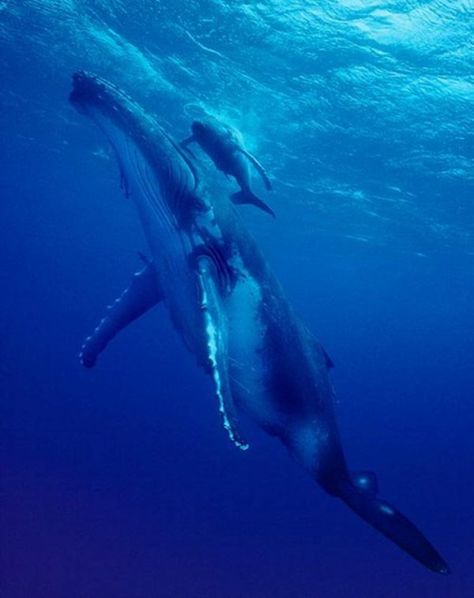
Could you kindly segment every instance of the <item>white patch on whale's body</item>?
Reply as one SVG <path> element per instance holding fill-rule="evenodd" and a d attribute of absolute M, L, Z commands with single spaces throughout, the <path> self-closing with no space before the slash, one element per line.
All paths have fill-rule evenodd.
<path fill-rule="evenodd" d="M 229 335 L 229 366 L 231 377 L 232 389 L 237 405 L 253 419 L 263 425 L 268 425 L 275 417 L 264 383 L 266 365 L 264 361 L 263 347 L 265 334 L 265 326 L 261 317 L 262 289 L 256 280 L 239 264 L 240 275 L 230 295 L 225 298 L 224 306 L 228 317 Z"/>

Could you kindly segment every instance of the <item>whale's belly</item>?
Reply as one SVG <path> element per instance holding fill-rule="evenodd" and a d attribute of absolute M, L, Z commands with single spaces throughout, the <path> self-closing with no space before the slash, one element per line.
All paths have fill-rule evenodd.
<path fill-rule="evenodd" d="M 264 343 L 266 328 L 262 320 L 262 290 L 260 286 L 250 274 L 246 273 L 238 282 L 230 295 L 226 300 L 226 308 L 228 323 L 229 338 L 228 342 L 229 352 L 229 368 L 233 396 L 237 406 L 262 426 L 272 425 L 277 414 L 273 410 L 266 388 L 265 382 L 267 365 L 265 361 Z"/>

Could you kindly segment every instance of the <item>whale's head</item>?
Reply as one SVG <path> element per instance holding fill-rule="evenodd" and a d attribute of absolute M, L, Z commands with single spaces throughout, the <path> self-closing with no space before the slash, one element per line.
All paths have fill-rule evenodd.
<path fill-rule="evenodd" d="M 89 74 L 84 71 L 78 71 L 72 75 L 72 90 L 69 96 L 70 102 L 78 109 L 83 109 L 88 106 L 94 104 L 99 98 L 101 93 L 105 93 L 107 91 L 107 87 L 103 85 L 99 77 Z"/>
<path fill-rule="evenodd" d="M 211 122 L 203 120 L 193 120 L 191 127 L 192 133 L 195 139 L 199 142 L 209 138 L 215 135 L 215 128 Z"/>
<path fill-rule="evenodd" d="M 195 136 L 199 136 L 206 133 L 206 125 L 203 121 L 199 120 L 195 120 L 194 122 L 193 120 L 191 127 L 192 131 Z"/>
<path fill-rule="evenodd" d="M 216 140 L 220 138 L 223 138 L 229 134 L 230 127 L 216 118 L 208 115 L 206 118 L 195 120 L 192 123 L 191 128 L 194 138 L 199 142 Z"/>
<path fill-rule="evenodd" d="M 91 119 L 106 137 L 112 146 L 119 165 L 122 186 L 129 197 L 137 203 L 141 214 L 148 214 L 150 219 L 156 220 L 160 217 L 169 223 L 175 223 L 175 228 L 179 228 L 185 221 L 190 222 L 197 210 L 203 209 L 202 201 L 197 197 L 198 178 L 193 164 L 190 159 L 162 128 L 152 116 L 120 89 L 103 78 L 80 70 L 72 76 L 72 90 L 69 97 L 70 102 L 77 111 Z"/>
<path fill-rule="evenodd" d="M 115 117 L 114 113 L 120 112 L 123 108 L 125 104 L 131 101 L 122 91 L 109 82 L 93 74 L 82 71 L 78 71 L 72 75 L 72 90 L 69 96 L 69 101 L 78 111 L 87 115 L 91 115 L 95 110 L 111 118 Z"/>
<path fill-rule="evenodd" d="M 151 150 L 151 146 L 160 142 L 160 136 L 165 137 L 164 131 L 158 125 L 155 120 L 122 90 L 107 80 L 94 74 L 83 71 L 78 71 L 72 75 L 72 89 L 68 99 L 76 110 L 92 119 L 102 130 L 106 130 L 110 135 L 112 126 L 137 143 L 141 142 L 143 151 Z"/>
<path fill-rule="evenodd" d="M 204 146 L 211 146 L 215 144 L 222 146 L 238 143 L 240 139 L 240 133 L 231 126 L 215 117 L 209 115 L 205 118 L 192 121 L 191 129 L 193 136 L 196 141 Z"/>

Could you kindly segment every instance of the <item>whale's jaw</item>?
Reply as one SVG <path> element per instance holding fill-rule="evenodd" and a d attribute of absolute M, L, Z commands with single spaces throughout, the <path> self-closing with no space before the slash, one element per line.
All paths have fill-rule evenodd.
<path fill-rule="evenodd" d="M 153 265 L 163 299 L 169 310 L 173 322 L 189 347 L 197 348 L 200 344 L 199 314 L 197 308 L 189 303 L 196 295 L 195 275 L 191 263 L 193 249 L 187 225 L 203 210 L 194 194 L 195 183 L 193 174 L 177 149 L 153 118 L 115 86 L 96 76 L 81 72 L 73 75 L 73 88 L 69 98 L 72 105 L 82 114 L 89 118 L 103 134 L 110 144 L 118 163 L 122 188 L 125 194 L 135 205 L 152 257 Z"/>
<path fill-rule="evenodd" d="M 94 74 L 89 73 L 85 71 L 78 71 L 72 75 L 72 89 L 69 96 L 69 101 L 77 110 L 82 111 L 94 108 L 99 109 L 110 117 L 127 112 L 127 105 L 136 105 L 124 92 L 108 81 Z"/>
<path fill-rule="evenodd" d="M 160 143 L 160 137 L 145 129 L 150 120 L 139 107 L 134 111 L 135 106 L 124 94 L 109 83 L 95 76 L 80 72 L 73 75 L 73 88 L 69 98 L 72 105 L 82 114 L 88 117 L 103 134 L 110 144 L 118 163 L 122 189 L 126 197 L 131 199 L 136 206 L 147 238 L 152 246 L 153 253 L 176 249 L 176 239 L 179 228 L 178 218 L 171 208 L 172 201 L 167 201 L 173 193 L 179 193 L 179 181 L 163 180 L 158 163 L 171 161 L 172 157 Z"/>
<path fill-rule="evenodd" d="M 119 167 L 125 170 L 129 156 L 122 151 L 124 147 L 134 145 L 155 175 L 161 193 L 168 209 L 179 224 L 189 223 L 198 211 L 204 208 L 203 203 L 197 196 L 198 181 L 196 168 L 189 158 L 164 131 L 154 118 L 120 89 L 100 77 L 80 70 L 72 76 L 73 83 L 69 101 L 77 111 L 90 118 L 103 132 L 112 144 L 119 162 Z"/>

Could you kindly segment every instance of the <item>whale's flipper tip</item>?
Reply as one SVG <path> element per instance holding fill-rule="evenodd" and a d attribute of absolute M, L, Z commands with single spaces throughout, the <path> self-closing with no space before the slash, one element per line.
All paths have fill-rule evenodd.
<path fill-rule="evenodd" d="M 139 254 L 145 265 L 143 269 L 134 274 L 129 285 L 115 301 L 107 308 L 107 312 L 91 335 L 87 337 L 83 345 L 79 356 L 80 362 L 86 368 L 94 367 L 100 354 L 105 350 L 109 343 L 119 332 L 154 306 L 162 299 L 163 295 L 159 287 L 155 268 L 152 261 L 143 254 Z"/>
<path fill-rule="evenodd" d="M 272 208 L 262 200 L 255 195 L 249 190 L 241 190 L 231 195 L 231 199 L 234 204 L 248 204 L 253 205 L 260 209 L 274 218 L 276 218 L 276 215 Z"/>
<path fill-rule="evenodd" d="M 392 505 L 376 496 L 377 490 L 377 484 L 375 474 L 368 472 L 352 475 L 352 480 L 347 480 L 339 493 L 339 497 L 358 515 L 368 523 L 387 537 L 418 561 L 433 572 L 446 575 L 450 573 L 450 568 L 438 552 L 419 529 L 406 517 Z"/>
<path fill-rule="evenodd" d="M 91 337 L 87 337 L 87 338 L 83 346 L 79 355 L 79 359 L 82 366 L 89 369 L 95 367 L 96 363 L 97 357 L 90 349 L 89 344 Z"/>

